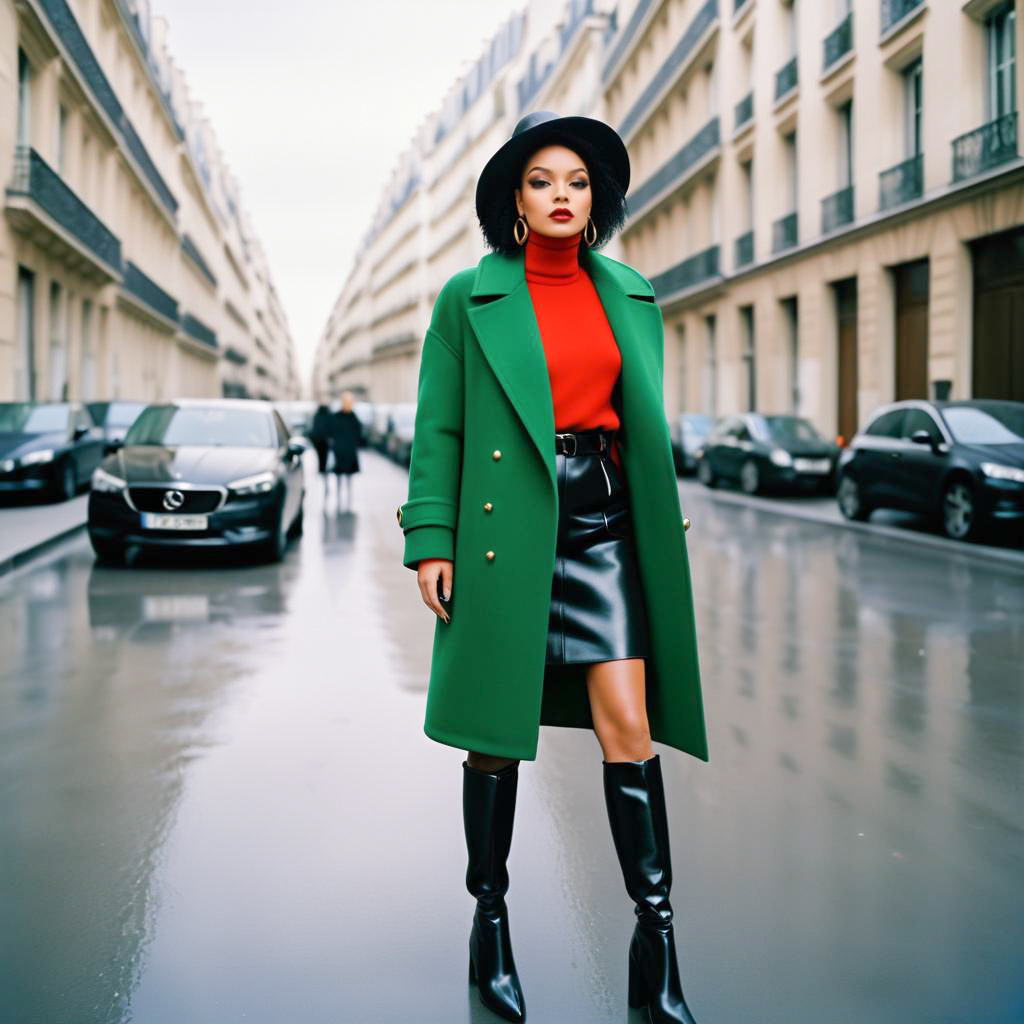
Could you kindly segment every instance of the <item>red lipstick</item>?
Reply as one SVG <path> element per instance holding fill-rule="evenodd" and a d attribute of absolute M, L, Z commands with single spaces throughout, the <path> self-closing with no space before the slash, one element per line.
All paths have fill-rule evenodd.
<path fill-rule="evenodd" d="M 557 208 L 549 214 L 550 218 L 555 220 L 566 221 L 573 219 L 573 214 L 568 208 Z"/>

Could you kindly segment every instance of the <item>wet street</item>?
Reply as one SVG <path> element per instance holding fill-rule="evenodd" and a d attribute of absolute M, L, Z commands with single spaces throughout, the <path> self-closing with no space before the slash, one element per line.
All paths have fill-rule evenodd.
<path fill-rule="evenodd" d="M 327 1024 L 494 1022 L 466 981 L 472 899 L 464 887 L 460 751 L 428 740 L 421 726 L 434 622 L 401 558 L 402 536 L 393 511 L 406 497 L 406 470 L 365 451 L 352 514 L 322 503 L 319 480 L 307 474 L 306 533 L 280 566 L 178 560 L 99 568 L 83 533 L 0 579 L 0 1013 L 4 1024 Z M 1015 568 L 851 530 L 782 517 L 696 495 L 686 501 L 711 763 L 659 745 L 670 809 L 677 943 L 687 1000 L 701 1024 L 998 1024 L 1024 1021 L 1024 573 Z M 522 763 L 508 897 L 516 959 L 533 1024 L 642 1021 L 626 1004 L 627 948 L 633 921 L 604 813 L 600 749 L 591 731 L 543 728 L 537 761 Z"/>

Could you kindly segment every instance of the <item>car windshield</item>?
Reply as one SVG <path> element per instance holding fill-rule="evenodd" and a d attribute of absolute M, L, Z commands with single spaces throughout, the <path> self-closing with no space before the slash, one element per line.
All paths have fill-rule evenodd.
<path fill-rule="evenodd" d="M 943 409 L 942 414 L 955 440 L 964 444 L 1024 444 L 1024 403 L 1011 403 L 1007 402 L 980 407 L 964 406 L 950 406 Z"/>
<path fill-rule="evenodd" d="M 107 411 L 105 422 L 107 426 L 118 427 L 127 427 L 131 425 L 146 406 L 142 403 L 126 402 L 112 402 Z"/>
<path fill-rule="evenodd" d="M 789 416 L 770 415 L 763 417 L 770 437 L 780 441 L 817 441 L 822 439 L 812 424 L 808 421 L 799 417 Z"/>
<path fill-rule="evenodd" d="M 683 417 L 682 425 L 685 431 L 704 436 L 709 434 L 713 424 L 712 417 L 700 414 L 688 414 Z"/>
<path fill-rule="evenodd" d="M 0 403 L 0 433 L 40 434 L 67 430 L 68 426 L 70 409 L 67 404 L 55 403 L 37 405 L 29 402 L 20 403 Z"/>
<path fill-rule="evenodd" d="M 179 446 L 184 445 L 277 448 L 278 440 L 272 417 L 264 410 L 215 407 L 162 405 L 150 405 L 134 422 L 125 437 L 125 445 L 146 445 Z"/>

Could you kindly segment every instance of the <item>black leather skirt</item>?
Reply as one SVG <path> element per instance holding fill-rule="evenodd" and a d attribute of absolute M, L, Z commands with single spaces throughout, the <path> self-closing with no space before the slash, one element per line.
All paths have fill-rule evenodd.
<path fill-rule="evenodd" d="M 555 567 L 553 575 L 546 660 L 548 664 L 587 663 L 648 656 L 647 616 L 636 559 L 626 479 L 607 452 L 575 455 L 556 453 L 559 511 Z M 597 431 L 577 431 L 582 436 Z"/>

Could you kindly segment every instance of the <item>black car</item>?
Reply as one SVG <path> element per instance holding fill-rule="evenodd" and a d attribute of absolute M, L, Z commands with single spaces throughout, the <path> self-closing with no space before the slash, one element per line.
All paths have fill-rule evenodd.
<path fill-rule="evenodd" d="M 907 401 L 894 402 L 877 410 L 866 427 L 855 436 L 840 458 L 837 498 L 841 512 L 849 519 L 865 520 L 876 507 L 887 507 L 922 513 L 937 520 L 947 535 L 957 540 L 973 537 L 993 520 L 1020 521 L 1024 518 L 1024 403 L 994 400 Z"/>
<path fill-rule="evenodd" d="M 105 453 L 109 454 L 122 444 L 127 431 L 134 421 L 146 406 L 145 402 L 117 400 L 98 402 L 88 402 L 87 406 L 96 423 L 103 430 L 105 442 Z"/>
<path fill-rule="evenodd" d="M 274 562 L 283 558 L 289 538 L 302 532 L 304 490 L 302 460 L 303 444 L 290 437 L 284 422 L 269 402 L 243 399 L 181 400 L 148 406 L 129 429 L 122 447 L 104 460 L 93 476 L 88 512 L 88 533 L 95 552 L 101 560 L 119 561 L 128 545 L 144 548 L 219 548 L 247 545 Z"/>
<path fill-rule="evenodd" d="M 1 402 L 0 407 L 0 493 L 36 494 L 63 500 L 73 498 L 103 458 L 103 437 L 85 406 L 79 402 Z"/>
<path fill-rule="evenodd" d="M 675 420 L 670 422 L 670 436 L 677 473 L 686 474 L 695 472 L 697 467 L 697 453 L 706 442 L 714 425 L 713 417 L 700 413 L 680 413 Z"/>
<path fill-rule="evenodd" d="M 714 487 L 719 480 L 738 481 L 743 491 L 749 494 L 775 488 L 811 490 L 821 493 L 831 493 L 834 485 L 835 469 L 839 454 L 839 445 L 822 437 L 808 420 L 791 414 L 763 414 L 754 412 L 723 417 L 717 423 L 697 456 L 697 476 L 706 486 Z"/>

